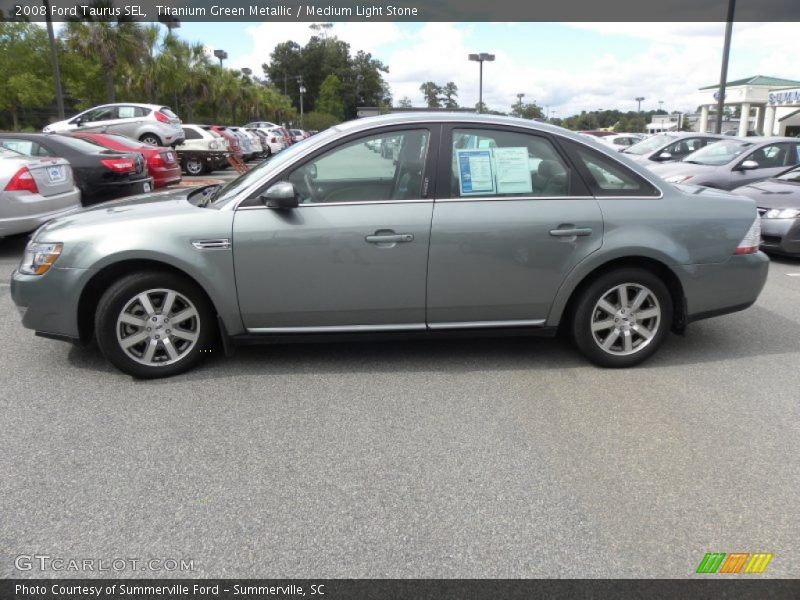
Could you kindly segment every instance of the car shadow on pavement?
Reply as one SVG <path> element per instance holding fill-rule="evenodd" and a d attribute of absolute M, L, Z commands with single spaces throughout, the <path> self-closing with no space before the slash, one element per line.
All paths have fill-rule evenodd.
<path fill-rule="evenodd" d="M 0 238 L 0 260 L 6 260 L 10 259 L 16 261 L 20 260 L 25 250 L 25 247 L 30 238 L 30 234 L 23 234 L 21 235 L 15 235 L 4 238 Z"/>
<path fill-rule="evenodd" d="M 593 368 L 562 335 L 554 339 L 533 337 L 477 338 L 446 340 L 343 342 L 249 346 L 238 348 L 234 356 L 226 359 L 218 349 L 195 369 L 185 374 L 167 379 L 140 381 L 147 384 L 227 378 L 239 376 L 301 374 L 416 372 L 470 373 L 478 371 L 533 370 Z M 685 336 L 670 335 L 658 353 L 637 369 L 650 369 L 727 361 L 754 357 L 799 352 L 800 324 L 760 306 L 755 306 L 742 313 L 694 323 L 689 328 Z M 68 361 L 77 368 L 121 374 L 107 363 L 94 344 L 88 347 L 73 347 L 69 352 Z"/>

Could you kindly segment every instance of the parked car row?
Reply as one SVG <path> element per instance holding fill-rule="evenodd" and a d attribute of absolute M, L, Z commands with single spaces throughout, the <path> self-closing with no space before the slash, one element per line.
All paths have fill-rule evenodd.
<path fill-rule="evenodd" d="M 738 195 L 748 197 L 756 201 L 761 219 L 762 248 L 772 253 L 788 255 L 800 255 L 800 139 L 791 137 L 751 136 L 742 138 L 734 136 L 691 132 L 672 132 L 654 135 L 622 151 L 623 155 L 646 167 L 669 183 L 680 185 L 692 185 L 731 191 Z"/>

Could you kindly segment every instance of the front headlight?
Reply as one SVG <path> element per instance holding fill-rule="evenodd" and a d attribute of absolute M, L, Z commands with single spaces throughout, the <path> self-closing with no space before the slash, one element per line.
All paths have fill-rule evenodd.
<path fill-rule="evenodd" d="M 790 219 L 800 217 L 800 209 L 769 209 L 763 216 L 763 218 L 774 219 Z"/>
<path fill-rule="evenodd" d="M 40 275 L 46 273 L 60 255 L 62 250 L 62 243 L 48 243 L 30 242 L 27 246 L 23 257 L 18 269 L 20 273 L 31 275 Z"/>
<path fill-rule="evenodd" d="M 666 182 L 680 184 L 685 182 L 692 178 L 692 175 L 674 175 L 666 178 L 665 179 Z"/>

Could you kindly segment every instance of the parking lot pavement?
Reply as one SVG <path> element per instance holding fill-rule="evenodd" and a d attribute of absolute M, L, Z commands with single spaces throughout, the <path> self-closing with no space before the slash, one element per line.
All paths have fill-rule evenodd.
<path fill-rule="evenodd" d="M 588 365 L 561 340 L 522 339 L 284 346 L 241 349 L 232 360 L 214 356 L 194 372 L 167 380 L 136 381 L 110 368 L 96 352 L 36 337 L 21 327 L 5 282 L 0 287 L 0 403 L 4 422 L 0 445 L 0 577 L 42 575 L 14 570 L 15 555 L 38 553 L 70 558 L 165 557 L 194 559 L 194 573 L 150 573 L 146 576 L 402 577 L 690 577 L 706 552 L 769 552 L 775 554 L 763 577 L 800 577 L 800 515 L 798 509 L 800 434 L 797 383 L 800 369 L 800 260 L 774 260 L 767 285 L 757 305 L 744 312 L 693 324 L 685 337 L 672 336 L 657 357 L 632 370 L 602 370 Z M 0 242 L 0 269 L 10 274 L 25 242 L 19 238 Z"/>

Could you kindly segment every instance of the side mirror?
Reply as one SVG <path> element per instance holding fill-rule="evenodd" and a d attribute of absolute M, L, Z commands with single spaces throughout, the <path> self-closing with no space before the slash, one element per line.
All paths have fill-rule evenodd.
<path fill-rule="evenodd" d="M 75 117 L 71 122 L 71 123 L 77 125 L 75 126 L 80 126 L 84 121 L 83 117 Z"/>
<path fill-rule="evenodd" d="M 752 160 L 744 160 L 739 166 L 739 170 L 751 170 L 758 169 L 759 165 L 756 161 Z"/>
<path fill-rule="evenodd" d="M 299 203 L 297 194 L 293 184 L 289 182 L 278 182 L 266 190 L 260 197 L 266 207 L 278 209 L 287 209 L 296 208 Z"/>
<path fill-rule="evenodd" d="M 673 156 L 671 153 L 667 152 L 661 152 L 657 157 L 658 160 L 663 161 L 673 160 Z"/>

